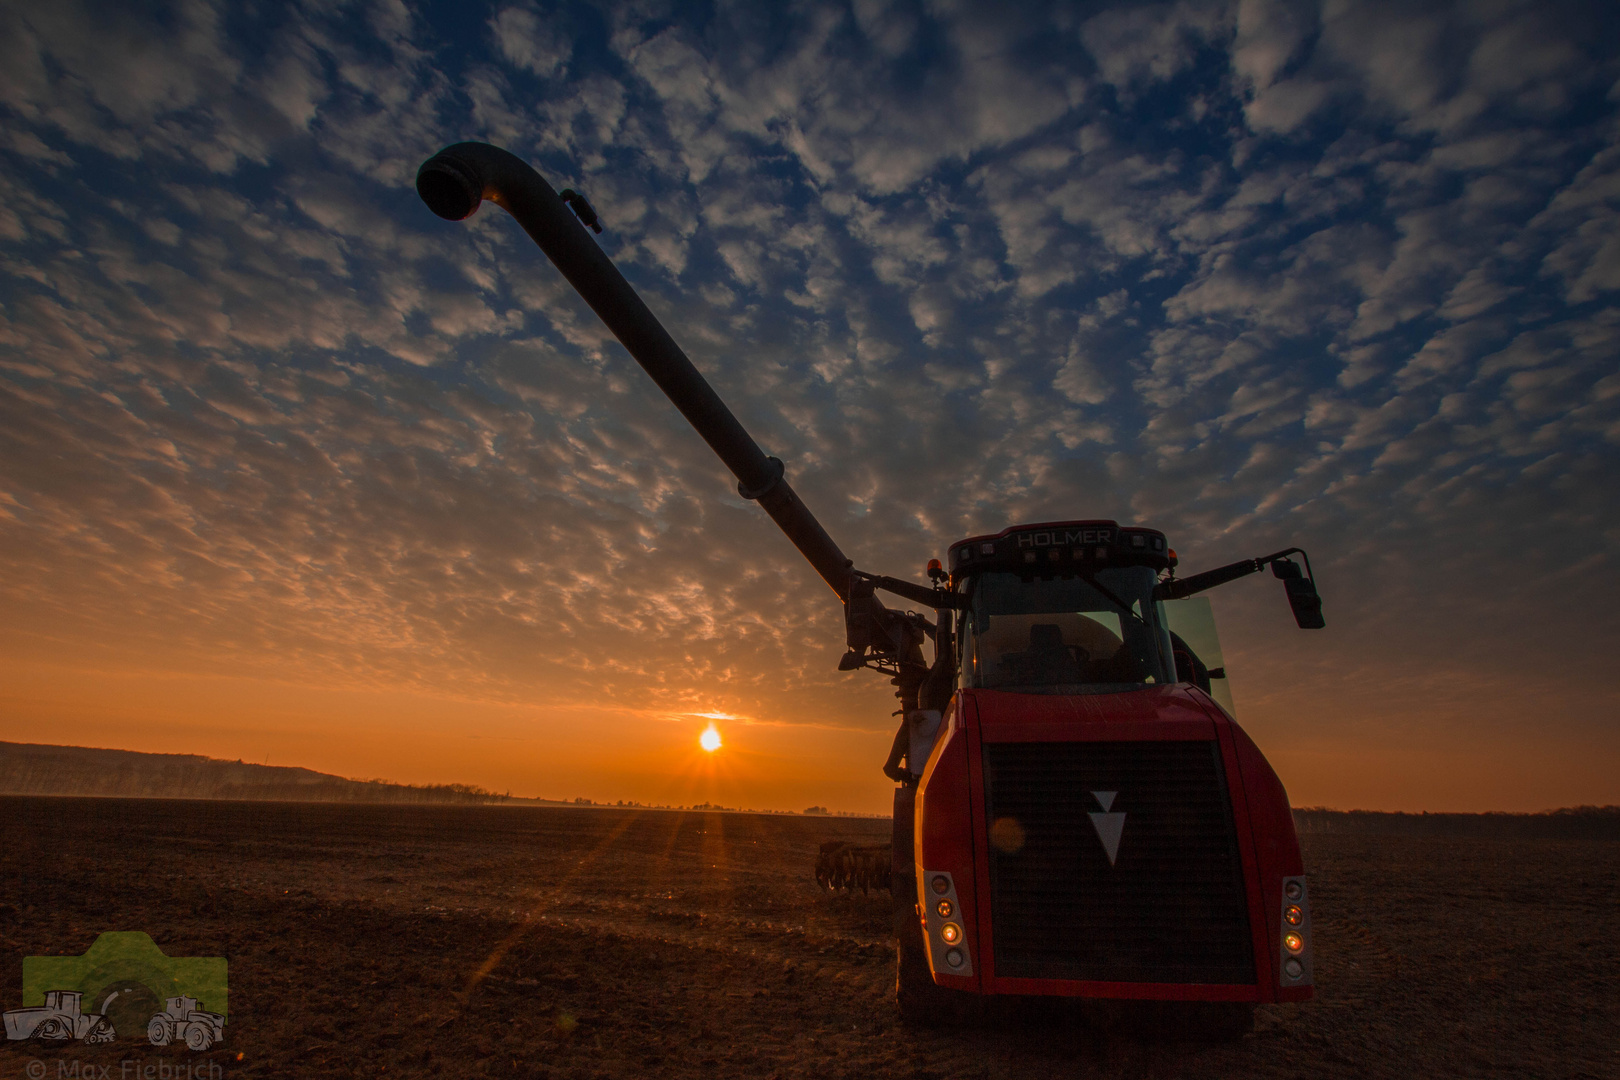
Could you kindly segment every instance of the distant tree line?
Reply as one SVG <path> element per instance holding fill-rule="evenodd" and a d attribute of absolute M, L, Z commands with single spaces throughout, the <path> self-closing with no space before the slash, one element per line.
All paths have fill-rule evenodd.
<path fill-rule="evenodd" d="M 1496 839 L 1620 839 L 1620 806 L 1583 806 L 1536 813 L 1423 813 L 1326 810 L 1312 807 L 1293 811 L 1299 834 L 1384 834 L 1413 836 L 1474 837 Z"/>

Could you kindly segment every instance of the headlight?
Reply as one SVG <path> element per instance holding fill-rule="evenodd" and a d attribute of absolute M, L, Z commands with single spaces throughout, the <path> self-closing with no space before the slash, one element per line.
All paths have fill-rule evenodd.
<path fill-rule="evenodd" d="M 1284 986 L 1293 987 L 1310 984 L 1313 980 L 1309 941 L 1311 924 L 1307 886 L 1302 875 L 1283 878 L 1280 926 L 1280 964 L 1276 975 Z"/>
<path fill-rule="evenodd" d="M 954 977 L 973 976 L 975 963 L 965 936 L 965 920 L 952 873 L 945 871 L 924 870 L 919 875 L 921 882 L 925 883 L 923 902 L 916 910 L 924 919 L 924 936 L 928 950 L 930 968 L 936 974 L 948 974 Z"/>

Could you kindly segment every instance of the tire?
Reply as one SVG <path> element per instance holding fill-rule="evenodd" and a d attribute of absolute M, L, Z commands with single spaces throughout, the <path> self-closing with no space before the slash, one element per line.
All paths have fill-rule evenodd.
<path fill-rule="evenodd" d="M 147 1028 L 147 1036 L 151 1045 L 161 1047 L 170 1045 L 174 1037 L 174 1033 L 165 1017 L 159 1014 L 149 1021 Z"/>
<path fill-rule="evenodd" d="M 185 1037 L 186 1046 L 193 1051 L 202 1052 L 210 1048 L 214 1042 L 214 1036 L 210 1027 L 206 1024 L 194 1022 L 187 1026 Z"/>
<path fill-rule="evenodd" d="M 102 1044 L 114 1041 L 116 1037 L 116 1031 L 112 1021 L 104 1015 L 93 1022 L 84 1040 L 87 1044 Z"/>
<path fill-rule="evenodd" d="M 35 1029 L 33 1034 L 37 1038 L 44 1041 L 64 1041 L 72 1038 L 72 1031 L 62 1019 L 55 1017 L 51 1017 L 42 1021 Z"/>

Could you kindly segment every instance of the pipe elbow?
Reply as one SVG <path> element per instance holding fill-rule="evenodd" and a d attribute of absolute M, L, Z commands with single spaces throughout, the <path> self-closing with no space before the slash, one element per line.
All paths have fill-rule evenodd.
<path fill-rule="evenodd" d="M 485 186 L 483 178 L 475 167 L 456 152 L 461 144 L 446 149 L 435 155 L 420 167 L 416 177 L 416 189 L 419 196 L 432 212 L 445 220 L 458 221 L 471 216 L 481 203 Z"/>
<path fill-rule="evenodd" d="M 471 216 L 485 198 L 494 198 L 498 203 L 508 188 L 519 188 L 540 178 L 525 162 L 506 151 L 484 143 L 464 142 L 448 146 L 422 164 L 417 173 L 416 190 L 431 211 L 445 220 L 459 221 Z"/>

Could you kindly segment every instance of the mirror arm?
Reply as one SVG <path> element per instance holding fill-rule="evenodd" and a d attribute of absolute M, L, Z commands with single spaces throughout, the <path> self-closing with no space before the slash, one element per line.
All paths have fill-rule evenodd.
<path fill-rule="evenodd" d="M 1259 558 L 1255 560 L 1260 568 L 1273 563 L 1292 554 L 1300 554 L 1305 564 L 1306 576 L 1314 581 L 1314 575 L 1310 565 L 1308 554 L 1302 548 L 1292 547 L 1291 548 Z"/>
<path fill-rule="evenodd" d="M 1276 577 L 1284 580 L 1290 606 L 1298 626 L 1302 629 L 1321 629 L 1326 625 L 1321 612 L 1322 602 L 1317 591 L 1308 555 L 1301 548 L 1294 547 L 1271 554 L 1231 564 L 1182 579 L 1171 578 L 1156 584 L 1153 595 L 1155 601 L 1179 600 L 1259 571 L 1270 564 Z M 1299 566 L 1286 557 L 1298 553 L 1305 562 L 1305 574 L 1301 576 Z"/>
<path fill-rule="evenodd" d="M 1154 597 L 1156 601 L 1181 599 L 1258 572 L 1266 562 L 1259 559 L 1248 559 L 1185 578 L 1165 580 L 1154 587 Z"/>
<path fill-rule="evenodd" d="M 1162 601 L 1180 599 L 1211 589 L 1260 571 L 1292 554 L 1300 554 L 1304 560 L 1307 578 L 1314 582 L 1314 575 L 1310 565 L 1308 554 L 1301 548 L 1294 547 L 1252 559 L 1244 560 L 1185 578 L 1167 580 L 1159 583 L 1154 589 L 1154 599 Z"/>

